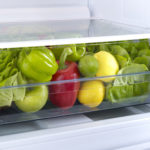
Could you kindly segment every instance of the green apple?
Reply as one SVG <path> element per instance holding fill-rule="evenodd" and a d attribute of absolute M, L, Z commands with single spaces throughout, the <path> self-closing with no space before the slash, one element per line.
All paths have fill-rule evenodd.
<path fill-rule="evenodd" d="M 21 110 L 24 112 L 34 112 L 38 111 L 46 104 L 48 97 L 48 90 L 47 86 L 43 85 L 42 86 L 34 87 L 27 91 L 25 97 L 21 102 L 21 100 L 15 101 L 16 106 Z"/>

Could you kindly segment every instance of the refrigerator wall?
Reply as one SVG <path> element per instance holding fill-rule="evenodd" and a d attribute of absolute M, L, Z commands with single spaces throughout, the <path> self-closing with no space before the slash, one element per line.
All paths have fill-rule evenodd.
<path fill-rule="evenodd" d="M 149 28 L 150 26 L 150 16 L 149 9 L 150 1 L 148 0 L 104 0 L 92 0 L 90 5 L 92 17 L 101 18 L 114 21 L 120 22 L 122 23 L 134 25 Z"/>
<path fill-rule="evenodd" d="M 20 0 L 16 0 L 12 1 L 10 0 L 6 0 L 1 2 L 0 9 L 0 22 L 5 22 L 24 21 L 45 20 L 72 19 L 99 18 L 118 22 L 140 26 L 145 27 L 150 27 L 150 20 L 148 19 L 150 16 L 149 9 L 150 1 L 148 0 L 104 0 L 65 0 L 61 1 L 57 0 L 25 0 L 27 1 Z"/>
<path fill-rule="evenodd" d="M 18 22 L 37 21 L 57 20 L 80 19 L 86 19 L 90 17 L 90 13 L 88 5 L 88 0 L 80 0 L 82 1 L 76 0 L 66 0 L 62 1 L 56 0 L 41 0 L 30 0 L 22 1 L 16 0 L 14 1 L 8 0 L 4 1 L 2 1 L 0 8 L 0 22 Z"/>

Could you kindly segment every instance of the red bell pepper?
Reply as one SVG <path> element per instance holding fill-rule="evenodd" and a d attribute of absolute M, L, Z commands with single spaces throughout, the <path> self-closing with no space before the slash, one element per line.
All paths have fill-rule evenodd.
<path fill-rule="evenodd" d="M 50 100 L 53 104 L 61 108 L 71 108 L 74 104 L 77 98 L 77 96 L 80 86 L 80 82 L 76 81 L 70 81 L 72 82 L 61 83 L 53 84 L 49 86 Z M 68 55 L 69 55 L 73 52 L 69 50 L 71 49 L 67 49 L 66 47 L 61 55 L 59 63 L 59 70 L 53 75 L 52 80 L 53 81 L 70 80 L 74 79 L 78 79 L 80 76 L 77 66 L 78 65 L 74 62 L 65 62 L 66 59 Z"/>

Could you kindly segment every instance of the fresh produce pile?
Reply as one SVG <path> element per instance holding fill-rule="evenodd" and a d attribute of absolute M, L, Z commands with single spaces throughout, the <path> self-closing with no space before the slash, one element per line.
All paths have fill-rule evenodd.
<path fill-rule="evenodd" d="M 71 108 L 77 101 L 82 104 L 89 107 L 95 107 L 100 105 L 104 99 L 112 103 L 117 103 L 129 101 L 133 101 L 134 97 L 137 101 L 137 97 L 146 95 L 143 100 L 145 100 L 147 95 L 150 93 L 149 74 L 144 72 L 149 71 L 150 67 L 150 50 L 149 43 L 147 39 L 136 41 L 127 41 L 103 43 L 83 44 L 75 44 L 58 46 L 44 47 L 12 48 L 14 49 L 1 49 L 0 52 L 0 107 L 11 106 L 13 101 L 19 109 L 25 112 L 35 112 L 43 108 L 49 98 L 52 103 L 56 106 L 64 109 Z M 34 83 L 41 83 L 41 85 L 35 86 Z M 26 85 L 29 84 L 34 86 L 20 86 L 21 85 Z M 79 80 L 79 78 L 86 78 L 86 80 Z"/>
<path fill-rule="evenodd" d="M 0 88 L 1 86 L 0 93 L 0 105 L 1 107 L 6 106 L 11 106 L 13 101 L 14 101 L 18 108 L 26 112 L 34 112 L 39 110 L 46 104 L 48 97 L 48 88 L 46 85 L 42 85 L 37 87 L 31 87 L 27 88 L 22 86 L 23 87 L 16 87 L 19 85 L 31 84 L 39 82 L 43 82 L 50 81 L 52 77 L 53 74 L 55 74 L 58 68 L 58 65 L 55 59 L 55 57 L 51 51 L 45 47 L 34 47 L 30 48 L 24 48 L 8 49 L 4 49 L 0 50 L 0 56 L 1 60 L 0 65 Z M 13 88 L 10 87 L 13 86 Z"/>

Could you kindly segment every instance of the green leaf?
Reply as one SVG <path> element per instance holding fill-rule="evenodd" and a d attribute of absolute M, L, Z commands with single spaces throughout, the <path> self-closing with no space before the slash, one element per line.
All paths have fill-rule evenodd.
<path fill-rule="evenodd" d="M 129 57 L 129 55 L 127 51 L 125 49 L 118 45 L 115 45 L 111 46 L 111 48 L 112 52 L 111 50 L 112 54 L 117 55 L 126 56 L 124 57 Z"/>
<path fill-rule="evenodd" d="M 130 63 L 126 57 L 118 55 L 115 55 L 116 58 L 119 64 L 119 67 L 122 68 L 130 64 Z"/>
<path fill-rule="evenodd" d="M 120 66 L 120 68 L 121 68 L 130 64 L 131 64 L 131 59 L 128 53 L 125 49 L 118 45 L 115 45 L 111 46 L 112 51 L 111 52 L 116 58 Z"/>
<path fill-rule="evenodd" d="M 13 90 L 10 88 L 6 89 L 0 89 L 0 107 L 5 106 L 10 106 L 12 102 L 13 98 Z M 6 79 L 0 83 L 1 86 L 12 86 L 16 80 L 17 78 L 17 74 L 14 75 Z"/>
<path fill-rule="evenodd" d="M 9 61 L 5 67 L 5 69 L 3 69 L 0 73 L 0 81 L 1 81 L 9 77 L 10 76 L 11 76 L 17 73 L 18 71 L 17 67 L 16 69 L 15 66 L 15 60 L 13 59 L 10 63 Z"/>
<path fill-rule="evenodd" d="M 145 49 L 149 49 L 149 40 L 147 39 L 143 39 L 139 40 L 139 42 L 135 43 L 135 45 L 138 50 Z"/>
<path fill-rule="evenodd" d="M 150 93 L 150 83 L 148 82 L 145 82 L 141 83 L 136 83 L 131 85 L 117 86 L 110 86 L 107 88 L 108 92 L 107 91 L 106 99 L 107 99 L 113 103 L 130 102 L 138 101 L 142 101 L 147 99 Z"/>
<path fill-rule="evenodd" d="M 98 46 L 94 43 L 92 44 L 86 44 L 86 48 L 88 52 L 94 53 L 97 49 Z"/>
<path fill-rule="evenodd" d="M 115 77 L 117 78 L 115 79 L 113 85 L 116 86 L 126 85 L 130 84 L 134 84 L 136 82 L 141 82 L 146 81 L 147 77 L 147 75 L 143 74 L 138 74 L 134 75 L 128 75 Z M 148 71 L 148 68 L 143 64 L 132 64 L 130 65 L 125 67 L 121 69 L 118 73 L 118 75 L 128 74 L 142 72 Z"/>
<path fill-rule="evenodd" d="M 128 50 L 129 50 L 131 46 L 131 42 L 126 40 L 127 41 L 121 41 L 118 43 L 121 47 L 125 49 L 129 52 Z"/>
<path fill-rule="evenodd" d="M 9 51 L 5 51 L 1 51 L 0 55 L 2 58 L 1 57 L 2 62 L 0 64 L 0 72 L 4 69 L 9 61 L 11 61 L 11 53 Z M 7 52 L 7 55 L 5 57 L 6 52 Z"/>
<path fill-rule="evenodd" d="M 127 98 L 133 97 L 133 85 L 126 85 L 122 86 L 114 86 L 107 88 L 108 92 L 107 91 L 106 99 L 107 99 L 113 103 L 118 103 L 124 101 L 129 99 Z"/>
<path fill-rule="evenodd" d="M 20 87 L 18 88 L 14 88 L 12 89 L 13 93 L 13 101 L 21 100 L 22 101 L 24 99 L 26 91 L 26 88 L 24 87 Z M 20 72 L 18 72 L 17 78 L 18 79 L 13 82 L 13 86 L 22 85 L 28 83 L 26 81 L 22 76 Z"/>
<path fill-rule="evenodd" d="M 109 43 L 101 43 L 99 46 L 99 51 L 106 51 L 110 52 L 110 50 L 108 44 Z"/>
<path fill-rule="evenodd" d="M 132 46 L 130 49 L 130 57 L 133 59 L 137 56 L 138 52 L 136 48 L 134 47 L 136 46 Z"/>
<path fill-rule="evenodd" d="M 134 59 L 134 63 L 141 64 L 145 64 L 150 70 L 150 56 L 140 56 L 142 57 L 137 57 Z"/>
<path fill-rule="evenodd" d="M 13 97 L 13 95 L 12 90 L 8 89 L 0 89 L 0 107 L 7 106 L 11 106 L 12 101 Z"/>
<path fill-rule="evenodd" d="M 143 99 L 144 101 L 148 96 L 150 92 L 150 83 L 148 82 L 149 80 L 149 74 L 131 74 L 134 73 L 143 72 L 148 71 L 148 68 L 143 64 L 132 64 L 130 65 L 125 67 L 121 69 L 118 73 L 118 75 L 122 75 L 117 77 L 116 77 L 113 83 L 110 87 L 109 85 L 106 90 L 107 90 L 106 94 L 106 98 L 113 103 L 117 103 L 126 101 L 130 101 L 134 99 L 135 101 L 140 99 L 137 99 L 137 96 L 143 96 L 142 100 Z M 128 74 L 129 75 L 124 75 L 124 74 Z"/>
<path fill-rule="evenodd" d="M 2 89 L 0 89 L 0 107 L 5 106 L 10 106 L 13 100 L 15 101 L 18 100 L 23 100 L 25 95 L 26 89 L 25 87 L 17 88 L 19 87 L 15 88 L 11 88 L 11 86 L 15 86 L 23 84 L 26 84 L 26 82 L 24 78 L 22 76 L 20 72 L 18 73 L 17 73 L 14 75 L 10 77 L 9 77 L 1 82 L 0 83 L 0 87 L 3 87 L 10 86 L 10 88 Z"/>
<path fill-rule="evenodd" d="M 138 56 L 145 56 L 143 55 L 147 56 L 150 56 L 150 50 L 148 49 L 143 49 L 138 52 Z"/>
<path fill-rule="evenodd" d="M 134 96 L 138 96 L 148 94 L 150 93 L 150 83 L 148 82 L 144 82 L 140 83 L 135 83 L 133 86 L 134 92 Z"/>
<path fill-rule="evenodd" d="M 148 68 L 143 64 L 132 64 L 130 65 L 125 67 L 121 69 L 118 73 L 119 74 L 124 74 L 135 73 L 148 71 Z"/>

